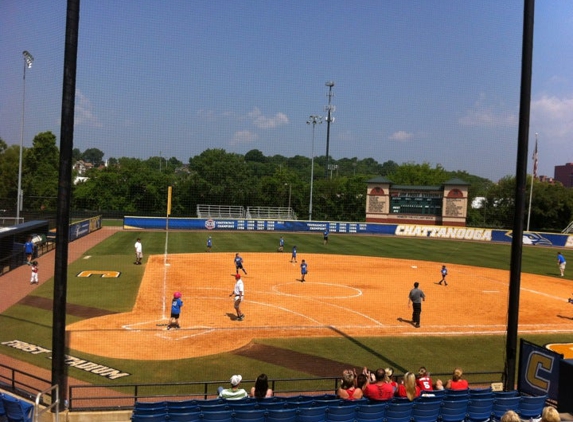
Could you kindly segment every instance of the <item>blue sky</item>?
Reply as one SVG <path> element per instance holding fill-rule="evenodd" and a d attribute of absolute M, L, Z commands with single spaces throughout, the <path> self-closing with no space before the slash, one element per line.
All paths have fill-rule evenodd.
<path fill-rule="evenodd" d="M 399 0 L 313 0 L 309 1 L 247 0 L 81 0 L 74 147 L 83 150 L 94 147 L 103 150 L 106 158 L 126 156 L 146 159 L 151 156 L 176 157 L 184 162 L 210 147 L 243 154 L 257 148 L 266 155 L 311 156 L 312 127 L 306 124 L 309 115 L 326 115 L 327 81 L 334 81 L 332 104 L 336 107 L 330 138 L 330 154 L 334 159 L 371 157 L 381 163 L 386 161 L 440 164 L 448 170 L 463 170 L 494 180 L 515 173 L 517 144 L 520 82 L 523 0 Z M 66 7 L 65 0 L 0 0 L 0 137 L 8 144 L 20 144 L 23 86 L 23 49 L 35 57 L 34 66 L 26 71 L 26 101 L 24 146 L 31 146 L 35 134 L 50 130 L 59 138 Z M 553 177 L 554 166 L 573 161 L 573 5 L 563 0 L 536 1 L 529 158 L 539 133 L 539 173 Z M 315 155 L 326 154 L 326 123 L 316 127 Z"/>

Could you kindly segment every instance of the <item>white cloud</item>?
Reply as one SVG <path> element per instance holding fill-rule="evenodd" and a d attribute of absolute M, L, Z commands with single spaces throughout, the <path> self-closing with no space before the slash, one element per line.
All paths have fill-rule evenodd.
<path fill-rule="evenodd" d="M 76 90 L 75 101 L 74 119 L 74 123 L 76 126 L 83 125 L 94 127 L 102 127 L 102 124 L 92 111 L 92 106 L 91 102 L 80 90 Z"/>
<path fill-rule="evenodd" d="M 409 132 L 403 131 L 397 131 L 390 135 L 388 139 L 401 142 L 405 142 L 413 139 L 414 138 L 414 134 Z"/>
<path fill-rule="evenodd" d="M 248 118 L 250 118 L 255 126 L 260 129 L 272 129 L 289 123 L 289 119 L 285 114 L 280 112 L 271 117 L 267 117 L 263 115 L 259 108 L 255 107 L 252 111 L 248 113 Z"/>
<path fill-rule="evenodd" d="M 251 143 L 257 140 L 258 139 L 258 135 L 257 134 L 247 130 L 242 130 L 244 131 L 238 131 L 234 133 L 233 138 L 230 143 L 230 145 L 246 144 Z"/>
<path fill-rule="evenodd" d="M 535 128 L 535 132 L 543 133 L 546 137 L 553 138 L 565 138 L 569 139 L 573 138 L 573 98 L 558 98 L 554 96 L 548 96 L 544 95 L 539 98 L 531 102 L 531 127 Z"/>
<path fill-rule="evenodd" d="M 458 123 L 464 126 L 502 127 L 510 127 L 517 126 L 518 122 L 518 118 L 515 113 L 506 111 L 504 106 L 502 105 L 495 106 L 486 104 L 486 97 L 484 93 L 480 93 L 479 99 L 476 102 L 472 108 L 466 111 L 465 115 L 458 119 Z"/>

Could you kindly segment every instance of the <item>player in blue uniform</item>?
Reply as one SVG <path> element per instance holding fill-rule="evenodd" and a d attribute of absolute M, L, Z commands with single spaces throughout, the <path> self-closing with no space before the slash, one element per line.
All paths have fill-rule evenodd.
<path fill-rule="evenodd" d="M 564 257 L 561 253 L 562 252 L 558 252 L 557 255 L 557 262 L 560 272 L 561 277 L 564 277 L 564 273 L 566 265 L 566 261 Z"/>
<path fill-rule="evenodd" d="M 305 277 L 308 272 L 308 269 L 307 264 L 304 259 L 303 259 L 300 265 L 301 273 L 301 282 L 305 282 Z"/>
<path fill-rule="evenodd" d="M 283 252 L 284 250 L 284 240 L 282 236 L 281 236 L 279 240 L 279 245 L 278 250 L 279 252 Z"/>
<path fill-rule="evenodd" d="M 171 310 L 170 321 L 166 329 L 169 330 L 172 328 L 178 329 L 180 328 L 179 321 L 180 314 L 183 303 L 181 299 L 182 296 L 180 292 L 175 292 L 173 295 Z"/>
<path fill-rule="evenodd" d="M 207 242 L 207 252 L 211 252 L 212 246 L 212 240 L 211 236 L 209 236 Z"/>
<path fill-rule="evenodd" d="M 442 281 L 446 287 L 448 285 L 446 279 L 446 277 L 448 273 L 448 271 L 445 265 L 442 265 L 441 273 L 442 277 L 441 281 L 438 284 L 442 285 Z"/>
<path fill-rule="evenodd" d="M 294 263 L 292 262 L 296 263 L 297 261 L 297 248 L 295 244 L 292 248 L 291 261 L 289 262 Z"/>
<path fill-rule="evenodd" d="M 326 245 L 328 243 L 329 231 L 330 230 L 326 229 L 325 230 L 323 234 L 323 244 Z"/>
<path fill-rule="evenodd" d="M 246 276 L 247 274 L 247 273 L 243 266 L 243 261 L 242 257 L 240 257 L 239 253 L 236 253 L 234 260 L 235 265 L 236 269 L 236 274 L 238 274 L 240 269 L 241 270 L 243 271 Z"/>

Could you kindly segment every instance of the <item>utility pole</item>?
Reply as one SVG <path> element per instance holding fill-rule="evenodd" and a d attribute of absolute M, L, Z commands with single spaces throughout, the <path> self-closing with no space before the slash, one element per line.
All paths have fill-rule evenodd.
<path fill-rule="evenodd" d="M 325 108 L 325 111 L 327 111 L 327 116 L 326 120 L 327 124 L 326 150 L 326 159 L 325 174 L 325 178 L 328 178 L 329 158 L 329 153 L 330 131 L 330 123 L 334 121 L 334 119 L 331 114 L 335 111 L 335 106 L 331 105 L 331 99 L 334 94 L 332 93 L 332 89 L 335 84 L 333 81 L 329 81 L 324 84 L 329 88 L 328 95 L 328 104 Z"/>

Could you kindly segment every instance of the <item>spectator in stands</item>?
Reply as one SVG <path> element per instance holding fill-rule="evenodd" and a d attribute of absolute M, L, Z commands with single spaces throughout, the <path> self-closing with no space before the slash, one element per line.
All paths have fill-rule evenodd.
<path fill-rule="evenodd" d="M 421 391 L 432 391 L 433 389 L 433 385 L 432 380 L 429 373 L 426 368 L 423 366 L 419 368 L 418 373 L 417 384 Z"/>
<path fill-rule="evenodd" d="M 469 387 L 468 381 L 462 378 L 463 374 L 462 368 L 456 367 L 453 373 L 452 378 L 448 380 L 444 386 L 442 381 L 438 380 L 436 384 L 436 389 L 440 389 L 463 390 L 468 389 Z"/>
<path fill-rule="evenodd" d="M 558 412 L 554 407 L 550 406 L 545 406 L 542 412 L 541 422 L 560 422 L 561 420 L 560 416 Z"/>
<path fill-rule="evenodd" d="M 256 398 L 267 398 L 273 396 L 273 390 L 269 388 L 268 383 L 268 379 L 267 375 L 263 373 L 258 376 L 255 382 L 255 386 L 251 388 L 250 396 Z"/>
<path fill-rule="evenodd" d="M 361 373 L 357 375 L 356 380 L 356 387 L 362 390 L 363 390 L 367 382 L 367 378 L 365 374 Z"/>
<path fill-rule="evenodd" d="M 385 368 L 386 375 L 387 375 L 391 383 L 395 390 L 397 390 L 398 386 L 398 384 L 396 381 L 395 377 L 393 376 L 394 370 L 394 369 L 390 367 L 386 367 L 388 368 Z"/>
<path fill-rule="evenodd" d="M 415 373 L 407 372 L 404 376 L 402 383 L 398 386 L 397 393 L 397 397 L 407 397 L 411 401 L 420 396 L 421 391 L 419 385 L 418 387 Z"/>
<path fill-rule="evenodd" d="M 233 375 L 230 380 L 231 388 L 224 389 L 222 386 L 218 388 L 219 397 L 224 399 L 231 400 L 238 400 L 249 397 L 247 393 L 243 388 L 239 388 L 240 384 L 242 380 L 242 375 Z"/>
<path fill-rule="evenodd" d="M 391 399 L 395 394 L 395 390 L 391 383 L 391 381 L 386 373 L 385 369 L 376 369 L 374 376 L 375 381 L 371 383 L 372 373 L 365 367 L 363 371 L 367 378 L 367 382 L 363 390 L 364 396 L 374 401 L 382 401 Z"/>
<path fill-rule="evenodd" d="M 507 411 L 506 411 L 502 417 L 501 416 L 500 422 L 521 422 L 521 420 L 519 416 L 515 411 L 509 410 Z"/>
<path fill-rule="evenodd" d="M 348 369 L 343 371 L 343 373 L 341 385 L 337 392 L 337 396 L 342 399 L 352 401 L 360 399 L 363 397 L 363 391 L 357 387 L 357 375 L 355 370 Z"/>

